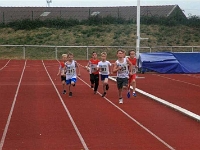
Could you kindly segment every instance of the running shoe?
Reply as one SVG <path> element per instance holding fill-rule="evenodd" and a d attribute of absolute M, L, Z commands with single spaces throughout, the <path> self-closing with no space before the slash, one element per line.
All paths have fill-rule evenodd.
<path fill-rule="evenodd" d="M 123 104 L 123 99 L 121 97 L 119 100 L 119 104 Z"/>
<path fill-rule="evenodd" d="M 136 93 L 134 92 L 133 91 L 133 96 L 136 97 Z"/>
<path fill-rule="evenodd" d="M 103 98 L 106 94 L 106 93 L 105 91 L 102 95 Z"/>
<path fill-rule="evenodd" d="M 97 91 L 94 91 L 94 94 L 97 94 Z"/>
<path fill-rule="evenodd" d="M 130 91 L 128 91 L 127 94 L 127 98 L 130 98 Z"/>
<path fill-rule="evenodd" d="M 107 83 L 106 88 L 107 91 L 109 89 L 109 85 Z"/>
<path fill-rule="evenodd" d="M 62 94 L 66 94 L 66 89 L 65 91 L 64 89 Z"/>
<path fill-rule="evenodd" d="M 72 97 L 72 92 L 69 92 L 69 97 Z"/>

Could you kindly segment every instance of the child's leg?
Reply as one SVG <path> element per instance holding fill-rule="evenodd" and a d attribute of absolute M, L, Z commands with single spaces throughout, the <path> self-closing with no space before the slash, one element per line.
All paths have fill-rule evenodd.
<path fill-rule="evenodd" d="M 95 74 L 94 76 L 95 78 L 94 83 L 95 81 L 94 91 L 96 92 L 98 90 L 99 82 L 99 74 Z"/>
<path fill-rule="evenodd" d="M 94 74 L 90 74 L 90 76 L 91 88 L 95 87 L 94 86 L 95 81 L 94 76 Z"/>
<path fill-rule="evenodd" d="M 136 80 L 133 80 L 131 84 L 133 88 L 133 94 L 135 92 L 136 84 Z"/>

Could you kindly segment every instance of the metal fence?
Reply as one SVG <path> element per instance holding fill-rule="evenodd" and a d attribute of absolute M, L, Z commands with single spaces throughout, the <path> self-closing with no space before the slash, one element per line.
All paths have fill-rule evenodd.
<path fill-rule="evenodd" d="M 9 59 L 7 58 L 16 59 L 59 59 L 63 53 L 65 53 L 72 52 L 76 58 L 77 59 L 84 59 L 88 60 L 90 57 L 93 51 L 97 52 L 99 54 L 104 51 L 106 51 L 108 55 L 108 59 L 112 59 L 116 58 L 116 51 L 120 48 L 121 48 L 127 51 L 131 49 L 135 49 L 135 46 L 61 46 L 41 45 L 0 45 L 0 59 Z M 140 47 L 140 53 L 155 52 L 200 52 L 200 46 L 157 46 L 153 47 Z"/>

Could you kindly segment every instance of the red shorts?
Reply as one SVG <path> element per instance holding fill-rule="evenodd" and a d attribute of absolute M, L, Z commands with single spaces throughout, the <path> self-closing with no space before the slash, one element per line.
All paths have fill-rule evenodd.
<path fill-rule="evenodd" d="M 132 74 L 134 75 L 129 75 L 129 83 L 130 83 L 134 80 L 136 79 L 136 74 Z"/>

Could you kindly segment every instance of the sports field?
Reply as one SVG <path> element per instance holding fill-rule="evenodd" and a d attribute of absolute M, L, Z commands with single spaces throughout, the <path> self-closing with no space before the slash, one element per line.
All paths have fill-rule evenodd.
<path fill-rule="evenodd" d="M 99 85 L 98 94 L 95 95 L 90 87 L 89 75 L 84 67 L 88 62 L 84 60 L 76 61 L 80 64 L 81 76 L 78 80 L 76 85 L 73 89 L 73 96 L 68 98 L 68 92 L 66 95 L 62 94 L 62 86 L 59 77 L 55 80 L 59 65 L 57 60 L 0 60 L 0 150 L 77 150 L 89 149 L 94 150 L 162 150 L 168 149 L 187 150 L 200 150 L 200 123 L 200 74 L 162 74 L 152 73 L 138 74 L 137 83 L 137 97 L 126 98 L 126 92 L 124 92 L 124 104 L 119 104 L 118 99 L 118 93 L 116 83 L 113 78 L 109 82 L 110 88 L 105 98 L 101 98 L 102 88 L 102 84 Z"/>

